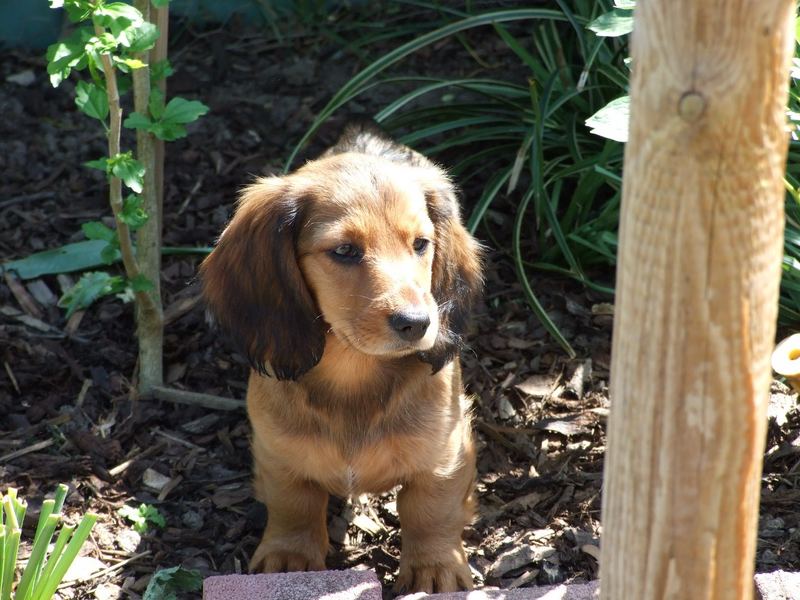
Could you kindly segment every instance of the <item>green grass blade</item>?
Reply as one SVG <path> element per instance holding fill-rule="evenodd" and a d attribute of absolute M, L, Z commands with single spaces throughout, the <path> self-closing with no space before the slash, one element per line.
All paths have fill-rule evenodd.
<path fill-rule="evenodd" d="M 467 117 L 460 119 L 449 120 L 432 126 L 419 129 L 409 134 L 400 137 L 397 140 L 406 145 L 412 146 L 421 140 L 453 130 L 478 125 L 482 125 L 497 122 L 496 118 L 491 115 L 483 116 Z M 484 132 L 488 130 L 484 128 L 478 131 Z"/>
<path fill-rule="evenodd" d="M 520 242 L 522 225 L 528 204 L 535 191 L 532 187 L 520 203 L 515 219 L 512 243 L 513 247 L 513 256 L 518 279 L 522 287 L 525 298 L 534 313 L 547 331 L 558 343 L 571 359 L 577 356 L 574 350 L 556 325 L 552 321 L 534 293 L 528 280 L 523 263 Z"/>
<path fill-rule="evenodd" d="M 60 531 L 53 549 L 48 558 L 41 572 L 38 584 L 33 591 L 33 600 L 50 600 L 52 593 L 48 596 L 45 591 L 61 556 L 74 530 L 74 526 L 64 525 Z"/>
<path fill-rule="evenodd" d="M 496 173 L 485 187 L 481 197 L 472 212 L 467 222 L 466 226 L 470 233 L 474 234 L 486 211 L 494 199 L 511 175 L 511 167 L 502 172 Z"/>
<path fill-rule="evenodd" d="M 98 517 L 97 515 L 88 512 L 83 518 L 71 537 L 68 544 L 58 558 L 57 562 L 52 570 L 47 576 L 43 576 L 41 582 L 42 591 L 39 600 L 47 600 L 52 597 L 67 571 L 69 567 L 77 556 L 80 549 L 88 537 Z"/>
<path fill-rule="evenodd" d="M 44 502 L 30 557 L 16 590 L 16 600 L 31 600 L 36 585 L 39 580 L 47 549 L 61 517 L 60 513 L 52 514 L 53 501 L 49 500 Z"/>
<path fill-rule="evenodd" d="M 613 297 L 615 292 L 614 289 L 595 282 L 585 277 L 582 278 L 576 275 L 573 271 L 550 263 L 536 262 L 530 262 L 524 261 L 524 266 L 541 271 L 557 273 L 574 279 L 591 289 L 608 295 Z"/>
<path fill-rule="evenodd" d="M 560 250 L 565 259 L 573 271 L 579 278 L 584 279 L 584 275 L 582 270 L 571 250 L 567 242 L 562 229 L 551 204 L 547 199 L 543 199 L 542 205 L 545 218 Z"/>
<path fill-rule="evenodd" d="M 563 21 L 567 18 L 559 11 L 548 9 L 512 9 L 492 11 L 467 18 L 446 25 L 412 40 L 387 53 L 354 76 L 339 90 L 322 110 L 292 151 L 287 159 L 284 171 L 288 172 L 297 155 L 326 119 L 348 101 L 360 93 L 362 86 L 387 68 L 409 55 L 429 45 L 462 31 L 481 26 L 511 21 L 536 19 Z"/>
<path fill-rule="evenodd" d="M 498 23 L 494 23 L 494 28 L 506 44 L 540 80 L 547 77 L 547 73 L 544 68 L 513 35 L 511 35 L 505 27 Z"/>
<path fill-rule="evenodd" d="M 449 137 L 446 141 L 429 148 L 424 153 L 428 155 L 433 155 L 458 146 L 468 146 L 474 144 L 481 144 L 490 141 L 498 141 L 517 140 L 519 135 L 525 132 L 524 126 L 504 125 L 505 126 L 488 127 L 474 131 L 468 131 L 458 136 Z M 401 137 L 399 141 L 404 144 L 404 138 Z"/>
<path fill-rule="evenodd" d="M 15 574 L 15 567 L 21 536 L 21 530 L 18 528 L 7 530 L 5 537 L 5 541 L 2 590 L 0 590 L 0 597 L 11 599 L 11 589 Z"/>
<path fill-rule="evenodd" d="M 527 95 L 525 89 L 507 82 L 485 79 L 467 79 L 447 80 L 435 79 L 430 83 L 418 87 L 397 99 L 373 116 L 376 122 L 381 123 L 396 113 L 402 108 L 411 102 L 431 92 L 451 87 L 457 87 L 483 94 L 502 102 L 503 97 L 516 98 Z M 394 78 L 385 80 L 382 83 L 406 82 L 412 80 L 419 81 L 429 80 L 429 78 Z"/>
<path fill-rule="evenodd" d="M 2 570 L 0 589 L 0 599 L 6 600 L 11 598 L 11 590 L 13 582 L 21 532 L 15 509 L 16 490 L 11 488 L 3 498 L 2 503 L 2 510 L 5 516 L 5 526 L 3 532 L 3 561 L 0 567 Z"/>
<path fill-rule="evenodd" d="M 62 512 L 63 505 L 68 491 L 68 487 L 64 484 L 59 484 L 56 489 L 54 499 L 54 505 L 53 512 L 58 513 Z"/>
<path fill-rule="evenodd" d="M 531 146 L 536 131 L 536 127 L 531 127 L 523 139 L 522 143 L 517 151 L 514 162 L 512 166 L 511 173 L 506 193 L 509 194 L 515 190 Z"/>
<path fill-rule="evenodd" d="M 580 53 L 585 59 L 587 55 L 585 43 L 585 38 L 586 32 L 585 28 L 581 25 L 576 17 L 563 0 L 556 0 L 559 7 L 563 12 L 568 21 L 575 31 Z"/>

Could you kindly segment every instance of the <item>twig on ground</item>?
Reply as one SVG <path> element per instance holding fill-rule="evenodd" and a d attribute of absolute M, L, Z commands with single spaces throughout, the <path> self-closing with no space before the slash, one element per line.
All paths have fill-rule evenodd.
<path fill-rule="evenodd" d="M 41 450 L 55 444 L 54 440 L 51 438 L 20 449 L 2 456 L 0 456 L 0 464 L 6 462 L 23 455 Z"/>
<path fill-rule="evenodd" d="M 202 406 L 217 410 L 235 410 L 244 409 L 246 405 L 244 401 L 206 394 L 186 391 L 163 387 L 155 386 L 152 390 L 153 395 L 156 399 L 175 403 Z"/>
<path fill-rule="evenodd" d="M 95 580 L 120 570 L 128 564 L 151 554 L 151 551 L 148 550 L 121 561 L 113 566 L 99 570 L 83 580 L 75 580 L 65 581 L 60 584 L 57 589 L 60 589 L 73 586 L 80 583 L 84 583 Z"/>
<path fill-rule="evenodd" d="M 133 463 L 137 461 L 159 452 L 165 447 L 165 443 L 161 442 L 126 460 L 108 471 L 110 475 L 115 477 L 119 475 L 129 468 Z"/>

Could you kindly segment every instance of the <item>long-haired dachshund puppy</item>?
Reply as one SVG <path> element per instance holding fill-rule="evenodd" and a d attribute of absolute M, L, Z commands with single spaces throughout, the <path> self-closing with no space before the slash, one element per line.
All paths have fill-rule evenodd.
<path fill-rule="evenodd" d="M 205 298 L 219 325 L 230 333 L 252 365 L 246 402 L 253 431 L 254 489 L 269 511 L 266 530 L 251 562 L 251 569 L 268 572 L 324 569 L 327 549 L 326 507 L 329 493 L 344 497 L 365 492 L 381 492 L 401 483 L 397 504 L 402 530 L 402 553 L 396 589 L 412 591 L 451 591 L 473 587 L 461 540 L 463 529 L 473 516 L 475 456 L 457 356 L 468 315 L 482 284 L 478 245 L 461 224 L 455 190 L 444 171 L 419 154 L 365 127 L 350 127 L 332 149 L 288 176 L 261 178 L 243 190 L 234 216 L 201 268 Z"/>

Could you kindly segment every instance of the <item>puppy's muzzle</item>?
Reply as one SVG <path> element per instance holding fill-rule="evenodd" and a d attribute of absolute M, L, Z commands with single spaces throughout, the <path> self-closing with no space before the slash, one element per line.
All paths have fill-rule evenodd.
<path fill-rule="evenodd" d="M 389 316 L 389 324 L 393 331 L 395 331 L 401 339 L 410 342 L 415 342 L 424 337 L 431 322 L 428 313 L 425 311 L 411 309 L 397 312 Z"/>

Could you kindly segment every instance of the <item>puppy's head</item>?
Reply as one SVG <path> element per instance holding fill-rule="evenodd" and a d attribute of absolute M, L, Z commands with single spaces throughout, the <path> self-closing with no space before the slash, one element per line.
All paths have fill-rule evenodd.
<path fill-rule="evenodd" d="M 384 358 L 417 354 L 437 371 L 453 357 L 460 343 L 468 314 L 481 283 L 477 245 L 461 224 L 453 187 L 438 167 L 395 163 L 376 156 L 346 152 L 317 160 L 286 177 L 261 179 L 244 190 L 234 217 L 222 235 L 218 245 L 200 268 L 209 307 L 225 330 L 231 333 L 256 370 L 267 373 L 266 362 L 279 379 L 296 379 L 321 359 L 328 331 L 361 353 Z"/>

